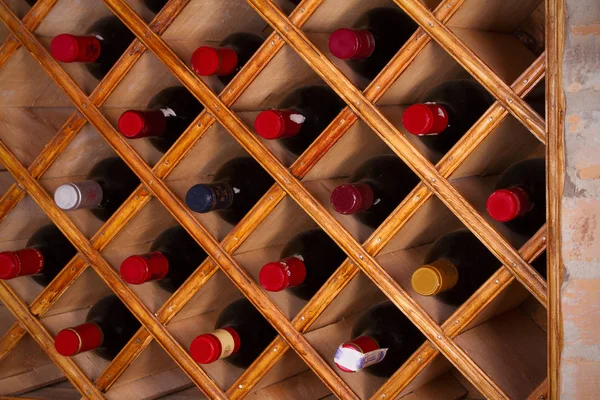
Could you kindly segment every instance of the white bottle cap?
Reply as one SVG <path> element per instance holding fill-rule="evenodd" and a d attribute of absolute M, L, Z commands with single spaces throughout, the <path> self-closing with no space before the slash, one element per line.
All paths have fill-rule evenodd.
<path fill-rule="evenodd" d="M 73 210 L 77 208 L 81 202 L 81 193 L 79 189 L 76 185 L 69 183 L 61 185 L 57 188 L 54 194 L 54 201 L 58 207 L 64 210 Z"/>

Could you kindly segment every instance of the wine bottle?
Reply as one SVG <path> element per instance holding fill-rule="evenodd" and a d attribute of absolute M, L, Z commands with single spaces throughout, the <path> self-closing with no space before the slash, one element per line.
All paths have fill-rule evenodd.
<path fill-rule="evenodd" d="M 36 0 L 26 0 L 26 3 L 31 6 L 36 5 L 34 4 L 38 1 Z"/>
<path fill-rule="evenodd" d="M 3 280 L 11 279 L 20 276 L 30 275 L 32 279 L 41 285 L 45 286 L 52 281 L 71 259 L 76 255 L 77 251 L 66 238 L 58 228 L 53 225 L 45 225 L 34 233 L 27 242 L 25 248 L 15 251 L 7 251 L 0 253 L 0 279 Z"/>
<path fill-rule="evenodd" d="M 225 221 L 235 225 L 241 220 L 260 198 L 272 185 L 274 181 L 267 172 L 263 170 L 259 164 L 250 157 L 241 157 L 230 160 L 219 169 L 215 175 L 213 183 L 209 184 L 198 184 L 189 189 L 186 195 L 186 203 L 191 210 L 200 213 L 212 212 L 216 210 Z"/>
<path fill-rule="evenodd" d="M 125 281 L 131 284 L 140 284 L 150 281 L 155 280 L 159 286 L 171 293 L 181 286 L 186 279 L 191 275 L 207 256 L 205 252 L 187 232 L 181 226 L 175 226 L 164 231 L 154 240 L 149 253 L 130 256 L 123 261 L 120 267 L 120 274 Z"/>
<path fill-rule="evenodd" d="M 286 96 L 277 109 L 271 109 L 261 112 L 254 121 L 254 128 L 257 134 L 266 139 L 279 139 L 283 146 L 296 155 L 300 155 L 331 122 L 346 105 L 332 90 L 325 86 L 308 86 L 296 89 Z"/>
<path fill-rule="evenodd" d="M 349 66 L 358 74 L 370 80 L 377 76 L 382 69 L 408 40 L 419 26 L 398 7 L 393 8 L 375 8 L 369 11 L 356 21 L 354 29 L 342 28 L 332 33 L 329 38 L 329 49 L 333 56 L 340 59 L 347 60 Z"/>
<path fill-rule="evenodd" d="M 143 0 L 144 5 L 151 11 L 155 13 L 159 13 L 166 4 L 168 0 Z"/>
<path fill-rule="evenodd" d="M 352 331 L 352 340 L 341 344 L 335 353 L 334 360 L 339 369 L 345 372 L 354 372 L 362 370 L 379 377 L 390 377 L 419 347 L 425 340 L 423 335 L 393 303 L 388 301 L 372 307 L 365 311 L 354 325 Z"/>
<path fill-rule="evenodd" d="M 204 108 L 187 89 L 181 86 L 166 87 L 150 100 L 147 110 L 129 110 L 123 113 L 119 119 L 118 126 L 121 133 L 129 139 L 148 137 L 151 144 L 158 150 L 163 153 L 167 151 L 200 113 Z"/>
<path fill-rule="evenodd" d="M 543 253 L 539 255 L 537 259 L 534 260 L 531 264 L 531 265 L 545 280 L 547 277 L 547 258 L 545 250 Z"/>
<path fill-rule="evenodd" d="M 73 356 L 82 352 L 93 350 L 101 357 L 109 361 L 113 359 L 133 336 L 141 326 L 139 322 L 115 295 L 109 295 L 95 303 L 87 314 L 86 323 L 73 327 L 61 330 L 57 335 L 54 342 L 56 351 L 63 356 Z"/>
<path fill-rule="evenodd" d="M 364 163 L 349 179 L 351 183 L 338 186 L 332 191 L 330 202 L 333 208 L 340 214 L 353 214 L 364 224 L 373 228 L 378 227 L 419 182 L 418 178 L 396 155 L 385 155 L 372 158 Z"/>
<path fill-rule="evenodd" d="M 54 199 L 57 206 L 64 210 L 71 210 L 87 208 L 100 220 L 105 221 L 114 213 L 140 183 L 137 177 L 119 157 L 105 159 L 96 164 L 89 173 L 86 180 L 80 182 L 63 184 L 57 188 L 54 194 Z"/>
<path fill-rule="evenodd" d="M 221 82 L 226 85 L 230 82 L 237 73 L 249 60 L 263 43 L 265 39 L 255 34 L 247 33 L 234 33 L 223 40 L 218 47 L 202 46 L 195 50 L 191 58 L 191 63 L 192 67 L 197 74 L 203 76 L 211 76 L 216 75 Z"/>
<path fill-rule="evenodd" d="M 223 359 L 232 365 L 242 368 L 247 368 L 276 336 L 276 331 L 258 311 L 253 306 L 247 299 L 241 299 L 233 302 L 223 309 L 215 325 L 215 331 L 197 336 L 192 342 L 190 348 L 190 354 L 195 361 L 201 364 L 208 364 Z"/>
<path fill-rule="evenodd" d="M 88 30 L 88 34 L 84 36 L 77 36 L 69 34 L 62 34 L 55 37 L 51 42 L 50 49 L 52 56 L 58 61 L 66 63 L 79 62 L 85 63 L 88 70 L 96 79 L 102 79 L 109 71 L 131 43 L 135 37 L 123 23 L 117 17 L 106 17 L 99 20 Z"/>
<path fill-rule="evenodd" d="M 517 162 L 503 172 L 496 183 L 495 190 L 488 198 L 486 206 L 488 214 L 496 220 L 504 223 L 513 231 L 520 234 L 530 236 L 537 232 L 545 222 L 546 215 L 545 172 L 545 161 L 542 157 Z"/>
<path fill-rule="evenodd" d="M 500 263 L 486 247 L 468 230 L 463 229 L 443 235 L 432 244 L 425 257 L 424 264 L 413 273 L 411 280 L 412 287 L 419 294 L 425 296 L 435 296 L 445 303 L 459 307 L 463 303 L 500 267 Z"/>
<path fill-rule="evenodd" d="M 319 229 L 312 229 L 295 236 L 282 250 L 279 261 L 266 264 L 261 270 L 259 276 L 260 285 L 266 290 L 274 292 L 286 289 L 299 298 L 309 300 L 321 287 L 346 258 L 345 254 L 326 233 Z"/>
<path fill-rule="evenodd" d="M 418 136 L 422 143 L 431 150 L 440 154 L 445 154 L 472 126 L 494 102 L 494 98 L 482 87 L 475 80 L 454 80 L 445 82 L 429 91 L 423 98 L 423 102 L 409 106 L 402 115 L 403 124 L 407 131 Z"/>

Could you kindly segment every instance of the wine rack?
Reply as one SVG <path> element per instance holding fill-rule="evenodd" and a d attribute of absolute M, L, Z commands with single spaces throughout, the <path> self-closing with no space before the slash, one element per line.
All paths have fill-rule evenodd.
<path fill-rule="evenodd" d="M 23 0 L 0 0 L 0 44 L 1 144 L 0 250 L 18 248 L 44 221 L 52 220 L 79 251 L 49 285 L 42 289 L 27 278 L 0 282 L 0 395 L 20 395 L 65 379 L 85 398 L 154 398 L 195 386 L 181 393 L 217 398 L 374 398 L 456 399 L 460 398 L 539 399 L 548 397 L 547 370 L 554 376 L 552 352 L 547 369 L 546 311 L 554 293 L 530 264 L 547 248 L 556 250 L 555 238 L 547 235 L 556 225 L 555 195 L 562 148 L 553 133 L 559 123 L 557 34 L 563 3 L 549 0 L 490 1 L 470 0 L 304 0 L 296 7 L 286 0 L 170 0 L 156 16 L 135 0 L 51 0 L 39 0 L 30 9 Z M 332 366 L 333 352 L 338 343 L 349 339 L 351 323 L 358 312 L 387 298 L 394 302 L 428 339 L 389 380 L 343 373 Z M 460 227 L 469 228 L 504 265 L 459 309 L 451 308 L 412 292 L 409 272 L 419 263 L 428 244 L 444 233 Z M 426 89 L 446 80 L 471 75 L 497 100 L 445 156 L 433 155 L 402 129 L 400 111 Z M 370 156 L 396 153 L 422 180 L 377 230 L 333 213 L 327 198 L 334 185 Z M 379 6 L 400 7 L 421 26 L 374 80 L 368 83 L 327 52 L 326 33 L 352 23 L 362 12 Z M 316 81 L 327 83 L 348 105 L 298 159 L 273 143 L 259 139 L 250 128 L 258 110 L 275 106 L 290 88 Z M 307 304 L 284 293 L 266 294 L 257 283 L 258 269 L 297 232 L 319 225 L 349 256 Z M 187 353 L 192 337 L 211 328 L 220 308 L 238 296 L 247 296 L 280 334 L 246 371 L 223 365 L 199 366 Z M 492 188 L 495 175 L 514 162 L 547 154 L 550 222 L 530 238 L 517 237 L 485 215 L 484 197 Z M 240 223 L 233 227 L 211 215 L 193 213 L 184 205 L 185 190 L 232 157 L 248 153 L 273 176 L 275 183 Z M 149 284 L 131 288 L 116 272 L 124 257 L 144 248 L 165 226 L 181 224 L 210 255 L 172 296 Z M 53 339 L 59 329 L 83 319 L 92 303 L 113 291 L 144 325 L 111 363 L 86 355 L 64 358 L 54 350 Z M 125 108 L 143 107 L 154 93 L 180 81 L 206 107 L 171 149 L 162 156 L 143 141 L 128 141 L 116 131 L 116 119 Z M 50 193 L 71 176 L 84 176 L 94 162 L 112 154 L 120 156 L 140 179 L 140 186 L 104 225 L 83 212 L 66 213 L 56 207 Z M 92 19 L 113 13 L 138 37 L 99 84 L 75 65 L 58 64 L 49 54 L 49 37 L 67 31 L 75 32 Z M 215 79 L 199 77 L 187 66 L 192 50 L 203 43 L 218 42 L 228 33 L 244 30 L 262 34 L 267 39 L 257 53 L 224 89 Z M 511 34 L 535 14 L 546 22 L 547 51 L 535 55 Z M 547 123 L 524 99 L 544 86 L 545 79 Z"/>

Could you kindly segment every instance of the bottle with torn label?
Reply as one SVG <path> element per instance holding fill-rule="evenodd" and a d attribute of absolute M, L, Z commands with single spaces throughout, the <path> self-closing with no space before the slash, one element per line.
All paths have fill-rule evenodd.
<path fill-rule="evenodd" d="M 412 287 L 419 294 L 425 296 L 435 296 L 443 302 L 457 307 L 462 304 L 500 267 L 500 263 L 488 249 L 467 229 L 461 229 L 444 235 L 439 238 L 431 245 L 424 259 L 424 264 L 413 273 L 411 280 Z"/>
<path fill-rule="evenodd" d="M 338 368 L 345 372 L 355 372 L 363 370 L 378 377 L 390 377 L 419 347 L 425 340 L 423 335 L 393 303 L 388 301 L 370 308 L 363 313 L 354 325 L 351 334 L 353 339 L 340 345 L 335 353 L 334 360 Z"/>
<path fill-rule="evenodd" d="M 198 335 L 191 343 L 189 352 L 193 359 L 200 364 L 209 364 L 221 359 L 236 367 L 247 368 L 276 336 L 276 331 L 249 301 L 244 298 L 233 302 L 223 309 L 217 320 L 214 332 Z"/>
<path fill-rule="evenodd" d="M 50 47 L 51 54 L 58 61 L 65 63 L 82 62 L 93 76 L 99 80 L 103 78 L 125 51 L 134 39 L 133 33 L 116 17 L 105 17 L 93 24 L 86 35 L 82 36 L 78 36 L 70 34 L 61 34 L 53 38 Z"/>
<path fill-rule="evenodd" d="M 33 280 L 41 285 L 46 286 L 66 265 L 76 255 L 76 250 L 58 228 L 53 225 L 46 225 L 34 233 L 27 242 L 25 248 L 14 251 L 5 251 L 0 254 L 0 280 L 6 280 L 15 278 L 21 276 L 31 276 Z"/>
<path fill-rule="evenodd" d="M 117 355 L 141 326 L 139 322 L 121 301 L 114 295 L 110 295 L 96 302 L 89 311 L 84 324 L 61 330 L 57 335 L 54 342 L 56 351 L 63 356 L 73 356 L 86 351 L 94 351 L 104 359 L 110 361 Z"/>
<path fill-rule="evenodd" d="M 151 99 L 146 110 L 128 110 L 121 115 L 118 122 L 118 128 L 125 137 L 132 139 L 148 137 L 149 142 L 158 150 L 164 154 L 190 125 L 203 109 L 201 103 L 185 88 L 181 86 L 175 86 L 164 89 Z"/>
<path fill-rule="evenodd" d="M 445 82 L 429 91 L 422 99 L 421 103 L 410 105 L 404 112 L 402 116 L 403 125 L 408 132 L 415 135 L 431 150 L 441 155 L 445 154 L 472 126 L 494 102 L 494 98 L 476 81 L 468 79 L 454 80 Z"/>
<path fill-rule="evenodd" d="M 287 149 L 296 155 L 300 155 L 331 122 L 343 108 L 345 104 L 331 89 L 325 86 L 305 86 L 297 89 L 288 94 L 280 103 L 277 109 L 270 109 L 262 111 L 254 121 L 254 129 L 256 133 L 265 139 L 272 140 L 277 140 Z"/>
<path fill-rule="evenodd" d="M 260 271 L 259 280 L 262 287 L 267 291 L 276 292 L 288 289 L 290 293 L 304 300 L 308 300 L 318 291 L 331 275 L 341 264 L 346 257 L 344 253 L 327 234 L 320 229 L 313 229 L 297 235 L 288 242 L 281 252 L 279 261 L 267 263 Z"/>
<path fill-rule="evenodd" d="M 140 183 L 139 179 L 120 158 L 115 157 L 102 160 L 94 166 L 84 181 L 63 184 L 54 191 L 54 199 L 57 206 L 62 209 L 68 211 L 87 208 L 100 220 L 105 221 L 115 212 Z"/>
<path fill-rule="evenodd" d="M 395 155 L 384 155 L 370 159 L 360 166 L 350 178 L 348 183 L 337 186 L 331 193 L 330 202 L 335 211 L 341 214 L 351 214 L 364 224 L 373 228 L 378 227 L 419 182 L 417 176 Z"/>
<path fill-rule="evenodd" d="M 215 174 L 213 183 L 195 185 L 189 189 L 186 195 L 186 204 L 192 210 L 199 213 L 205 213 L 215 211 L 226 221 L 234 225 L 239 222 L 273 184 L 273 180 L 267 172 L 253 159 L 249 157 L 242 157 L 232 159 L 223 165 Z"/>

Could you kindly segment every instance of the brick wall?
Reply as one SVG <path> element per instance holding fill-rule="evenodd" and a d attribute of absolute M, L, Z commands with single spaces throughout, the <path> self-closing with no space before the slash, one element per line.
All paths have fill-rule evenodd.
<path fill-rule="evenodd" d="M 564 329 L 564 344 L 561 366 L 562 383 L 560 400 L 581 399 L 600 399 L 600 387 L 600 0 L 567 0 L 566 37 L 563 70 L 563 81 L 566 99 L 566 123 L 565 127 L 566 161 L 566 172 L 563 205 L 562 233 L 563 237 L 563 256 L 565 271 L 562 293 L 562 306 Z"/>

